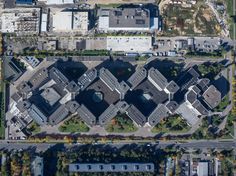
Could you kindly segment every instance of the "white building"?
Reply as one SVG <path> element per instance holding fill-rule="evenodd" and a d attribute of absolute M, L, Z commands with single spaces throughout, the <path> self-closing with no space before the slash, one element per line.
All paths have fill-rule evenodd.
<path fill-rule="evenodd" d="M 55 11 L 57 12 L 53 12 L 52 18 L 53 16 L 52 23 L 53 28 L 52 30 L 56 32 L 80 32 L 83 34 L 87 32 L 88 30 L 88 12 L 81 12 L 63 11 Z"/>
<path fill-rule="evenodd" d="M 38 0 L 39 2 L 43 2 L 47 4 L 48 5 L 54 5 L 69 4 L 73 4 L 74 2 L 74 0 Z"/>
<path fill-rule="evenodd" d="M 197 168 L 197 175 L 200 176 L 208 176 L 209 175 L 208 172 L 208 162 L 199 162 Z"/>
<path fill-rule="evenodd" d="M 47 17 L 48 19 L 48 15 L 43 13 L 41 17 L 41 32 L 47 32 L 47 27 L 48 21 Z"/>
<path fill-rule="evenodd" d="M 111 36 L 107 37 L 107 50 L 116 51 L 132 52 L 136 52 L 140 53 L 145 52 L 150 52 L 152 49 L 152 37 L 150 36 Z"/>

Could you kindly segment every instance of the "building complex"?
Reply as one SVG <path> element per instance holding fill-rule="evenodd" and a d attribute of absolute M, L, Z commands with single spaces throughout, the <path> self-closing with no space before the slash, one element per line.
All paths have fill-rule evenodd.
<path fill-rule="evenodd" d="M 181 115 L 187 121 L 189 125 L 195 125 L 200 117 L 209 115 L 212 109 L 216 107 L 221 102 L 221 93 L 211 84 L 209 79 L 204 78 L 200 78 L 199 74 L 192 67 L 176 82 L 172 80 L 168 81 L 158 70 L 152 67 L 148 68 L 144 67 L 138 68 L 128 80 L 119 82 L 117 78 L 106 68 L 95 68 L 87 70 L 77 81 L 71 81 L 59 70 L 53 66 L 49 68 L 43 68 L 38 71 L 27 81 L 21 82 L 17 87 L 17 92 L 11 96 L 10 112 L 13 116 L 12 124 L 17 122 L 22 128 L 33 120 L 40 125 L 49 125 L 53 126 L 59 123 L 71 114 L 78 114 L 85 123 L 89 126 L 99 125 L 104 126 L 119 113 L 126 113 L 133 121 L 138 126 L 143 126 L 148 125 L 152 127 L 159 123 L 162 119 L 176 113 Z"/>

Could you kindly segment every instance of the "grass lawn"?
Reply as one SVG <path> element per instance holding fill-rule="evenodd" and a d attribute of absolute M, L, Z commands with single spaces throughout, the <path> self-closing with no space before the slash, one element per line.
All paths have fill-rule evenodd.
<path fill-rule="evenodd" d="M 71 118 L 67 120 L 59 127 L 59 131 L 63 132 L 74 133 L 83 132 L 87 132 L 89 131 L 89 127 L 79 118 L 81 117 L 76 116 L 72 116 Z"/>
<path fill-rule="evenodd" d="M 213 125 L 212 124 L 208 122 L 207 118 L 204 118 L 202 122 L 202 126 L 195 132 L 194 133 L 192 136 L 193 139 L 214 139 L 218 138 L 223 139 L 232 139 L 232 135 L 234 135 L 234 131 L 233 120 L 235 120 L 235 117 L 231 114 L 230 113 L 227 117 L 227 122 L 225 128 L 218 133 L 220 134 L 214 134 L 214 129 L 212 132 L 210 127 L 209 129 L 209 125 Z"/>
<path fill-rule="evenodd" d="M 234 135 L 234 129 L 233 120 L 234 122 L 236 118 L 235 117 L 233 114 L 229 114 L 227 117 L 227 123 L 225 127 L 226 130 L 229 131 L 231 135 Z"/>
<path fill-rule="evenodd" d="M 168 117 L 163 120 L 152 129 L 152 132 L 155 133 L 166 133 L 171 132 L 184 133 L 190 130 L 190 128 L 185 120 L 184 120 L 179 116 L 177 115 L 172 116 Z"/>
<path fill-rule="evenodd" d="M 201 76 L 206 77 L 214 77 L 223 69 L 223 65 L 221 64 L 212 63 L 214 64 L 210 63 L 204 63 L 199 65 L 198 64 L 198 68 L 197 66 L 199 72 L 201 73 Z"/>
<path fill-rule="evenodd" d="M 218 106 L 213 110 L 221 112 L 227 107 L 228 104 L 229 106 L 229 95 L 227 94 L 222 100 Z"/>
<path fill-rule="evenodd" d="M 137 131 L 137 127 L 136 127 L 131 119 L 125 114 L 120 114 L 115 117 L 108 123 L 106 127 L 105 126 L 106 131 L 111 132 L 120 133 L 124 133 L 133 132 Z"/>
<path fill-rule="evenodd" d="M 34 135 L 40 132 L 41 128 L 40 127 L 37 123 L 33 122 L 32 122 L 28 128 L 27 127 L 28 131 L 29 131 L 33 134 L 31 135 Z"/>

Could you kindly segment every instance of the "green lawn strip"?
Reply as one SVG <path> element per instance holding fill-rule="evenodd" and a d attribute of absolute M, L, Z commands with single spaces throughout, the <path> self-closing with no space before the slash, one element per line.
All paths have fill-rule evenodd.
<path fill-rule="evenodd" d="M 229 22 L 229 27 L 230 37 L 231 39 L 235 39 L 236 37 L 234 31 L 234 25 L 235 25 L 231 19 Z"/>
<path fill-rule="evenodd" d="M 227 122 L 225 128 L 229 131 L 231 135 L 234 135 L 234 128 L 233 121 L 235 120 L 235 116 L 231 114 L 230 113 L 227 117 Z"/>
<path fill-rule="evenodd" d="M 109 54 L 110 53 L 106 50 L 91 50 L 75 51 L 64 51 L 60 50 L 54 51 L 38 50 L 32 51 L 26 50 L 20 55 L 33 55 L 38 58 L 43 58 L 49 56 L 80 56 L 108 56 Z"/>
<path fill-rule="evenodd" d="M 76 116 L 72 116 L 71 118 L 67 120 L 59 127 L 59 131 L 63 132 L 74 133 L 83 132 L 87 132 L 89 131 L 89 127 L 79 118 L 81 117 Z"/>
<path fill-rule="evenodd" d="M 27 129 L 28 131 L 32 133 L 32 135 L 34 135 L 40 132 L 41 130 L 40 126 L 36 123 L 34 122 L 32 122 Z"/>
<path fill-rule="evenodd" d="M 102 8 L 116 8 L 122 5 L 123 4 L 119 4 L 112 3 L 108 4 L 96 4 L 97 7 Z"/>
<path fill-rule="evenodd" d="M 234 9 L 233 4 L 233 0 L 226 0 L 227 10 L 227 12 L 230 17 L 233 16 L 233 7 Z"/>
<path fill-rule="evenodd" d="M 5 84 L 1 79 L 0 84 L 0 103 L 1 107 L 0 118 L 1 121 L 0 126 L 0 138 L 3 139 L 4 139 L 5 135 L 5 129 L 4 125 L 5 119 Z M 2 67 L 1 69 L 1 75 L 2 73 Z"/>
<path fill-rule="evenodd" d="M 120 114 L 115 117 L 108 123 L 106 127 L 105 126 L 106 131 L 110 132 L 119 133 L 126 133 L 133 132 L 137 131 L 138 128 L 136 127 L 131 119 L 124 114 Z"/>
<path fill-rule="evenodd" d="M 234 136 L 234 129 L 233 120 L 235 120 L 235 117 L 231 114 L 230 113 L 227 117 L 227 121 L 224 130 L 223 128 L 224 133 L 223 134 L 220 138 L 225 139 L 230 139 L 234 138 L 231 136 Z"/>
<path fill-rule="evenodd" d="M 233 17 L 234 13 L 233 15 L 233 7 L 234 9 L 233 4 L 233 0 L 226 0 L 227 9 L 227 13 L 229 17 L 228 24 L 229 22 L 229 27 L 230 35 L 231 39 L 235 39 L 236 35 L 235 37 L 234 29 L 234 26 L 235 24 L 232 17 Z"/>
<path fill-rule="evenodd" d="M 154 133 L 161 133 L 159 132 L 166 133 L 171 132 L 184 133 L 190 130 L 190 128 L 187 124 L 186 121 L 181 118 L 182 117 L 176 116 L 172 116 L 170 117 L 164 118 L 166 119 L 162 121 L 153 128 L 152 131 Z"/>

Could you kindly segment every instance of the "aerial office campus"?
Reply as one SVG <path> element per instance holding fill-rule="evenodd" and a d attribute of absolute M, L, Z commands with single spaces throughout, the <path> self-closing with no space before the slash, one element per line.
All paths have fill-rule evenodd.
<path fill-rule="evenodd" d="M 0 175 L 105 175 L 152 175 L 215 176 L 236 174 L 236 103 L 235 40 L 236 32 L 235 23 L 236 4 L 235 0 L 110 0 L 0 0 L 0 31 L 1 85 L 0 96 L 1 100 L 0 153 Z"/>

